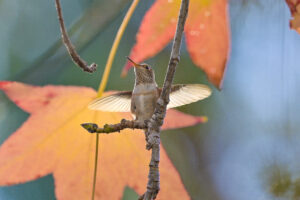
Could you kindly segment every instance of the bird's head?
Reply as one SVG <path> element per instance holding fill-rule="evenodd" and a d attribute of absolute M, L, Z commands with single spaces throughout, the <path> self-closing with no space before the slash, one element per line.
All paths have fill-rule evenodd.
<path fill-rule="evenodd" d="M 154 71 L 150 65 L 144 63 L 140 64 L 135 63 L 135 62 L 128 57 L 126 58 L 133 64 L 135 73 L 135 81 L 138 86 L 138 84 L 149 83 L 155 83 L 155 75 Z"/>

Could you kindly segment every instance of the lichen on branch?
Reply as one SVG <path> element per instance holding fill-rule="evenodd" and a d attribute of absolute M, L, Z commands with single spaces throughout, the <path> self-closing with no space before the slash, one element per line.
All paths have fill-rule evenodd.
<path fill-rule="evenodd" d="M 128 128 L 133 129 L 146 129 L 147 127 L 146 123 L 140 123 L 136 121 L 134 121 L 122 119 L 120 123 L 116 124 L 106 124 L 102 127 L 104 128 L 99 128 L 97 124 L 93 123 L 87 123 L 81 124 L 81 126 L 91 133 L 105 133 L 107 134 L 115 132 L 119 132 L 124 129 Z"/>

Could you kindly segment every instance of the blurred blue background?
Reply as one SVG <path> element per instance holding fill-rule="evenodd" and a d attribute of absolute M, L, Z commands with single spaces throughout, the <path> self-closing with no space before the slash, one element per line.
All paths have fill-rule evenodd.
<path fill-rule="evenodd" d="M 180 173 L 184 183 L 193 200 L 251 200 L 300 199 L 300 186 L 299 137 L 300 119 L 297 115 L 300 111 L 300 79 L 299 57 L 300 47 L 300 35 L 289 29 L 290 12 L 284 0 L 230 0 L 230 15 L 232 47 L 222 92 L 215 89 L 212 97 L 204 101 L 183 107 L 178 110 L 195 115 L 206 115 L 210 119 L 206 124 L 177 130 L 167 131 L 162 135 L 162 142 L 174 164 Z M 83 72 L 72 63 L 60 41 L 60 35 L 54 1 L 44 0 L 0 0 L 0 80 L 15 80 L 37 85 L 56 84 L 89 86 L 97 89 L 114 36 L 131 1 L 127 0 L 62 0 L 62 6 L 65 20 L 75 45 L 83 58 L 99 65 L 97 72 L 91 75 Z M 126 31 L 117 54 L 107 89 L 117 90 L 133 88 L 133 75 L 132 71 L 125 79 L 120 78 L 120 73 L 132 46 L 142 17 L 154 1 L 141 1 Z M 23 184 L 0 188 L 0 199 L 19 200 L 46 200 L 55 199 L 53 177 L 49 175 L 38 180 Z M 28 115 L 12 104 L 4 94 L 0 92 L 0 139 L 1 143 L 25 121 Z M 204 73 L 192 63 L 184 47 L 181 60 L 175 79 L 175 83 L 205 83 L 213 87 L 207 80 Z M 154 66 L 157 74 L 157 83 L 162 84 L 171 49 L 168 47 L 154 58 L 146 61 Z M 128 187 L 124 192 L 124 200 L 136 198 L 136 194 Z"/>

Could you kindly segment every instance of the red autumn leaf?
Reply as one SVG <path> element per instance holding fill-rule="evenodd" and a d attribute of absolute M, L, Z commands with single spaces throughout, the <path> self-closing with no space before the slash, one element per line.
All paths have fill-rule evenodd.
<path fill-rule="evenodd" d="M 205 71 L 210 81 L 215 85 L 220 88 L 221 86 L 228 55 L 230 39 L 229 32 L 229 26 L 227 8 L 227 0 L 190 0 L 189 12 L 185 28 L 185 32 L 187 47 L 191 57 L 195 64 Z M 136 38 L 137 41 L 131 52 L 130 57 L 137 62 L 140 62 L 155 55 L 167 45 L 174 36 L 176 28 L 178 13 L 180 6 L 180 0 L 156 0 L 156 1 L 146 14 L 143 20 Z M 128 62 L 123 71 L 123 75 L 126 74 L 131 65 Z"/>
<path fill-rule="evenodd" d="M 290 28 L 294 29 L 295 30 L 300 34 L 300 0 L 286 0 L 286 2 L 288 5 L 291 11 L 291 16 L 292 14 L 293 19 L 290 20 Z"/>
<path fill-rule="evenodd" d="M 16 82 L 5 82 L 1 81 L 0 87 L 12 101 L 16 103 L 20 108 L 31 114 L 20 128 L 7 139 L 0 148 L 0 185 L 11 185 L 33 180 L 46 175 L 52 173 L 55 181 L 55 192 L 57 199 L 69 200 L 80 199 L 90 199 L 91 193 L 93 176 L 95 145 L 95 135 L 89 133 L 80 126 L 81 123 L 90 122 L 98 123 L 101 127 L 106 123 L 117 123 L 123 118 L 128 118 L 129 114 L 101 112 L 87 109 L 88 103 L 96 97 L 96 93 L 92 88 L 69 86 L 48 86 L 42 87 L 32 86 Z M 99 164 L 96 192 L 96 199 L 114 200 L 122 197 L 125 186 L 133 188 L 137 193 L 142 194 L 146 186 L 150 152 L 145 150 L 145 139 L 141 131 L 127 129 L 118 134 L 100 135 Z M 159 199 L 190 199 L 180 179 L 179 175 L 162 146 L 160 167 L 161 175 L 161 191 L 158 196 Z M 192 116 L 173 110 L 169 110 L 163 128 L 168 129 L 189 126 L 202 122 L 205 118 Z"/>

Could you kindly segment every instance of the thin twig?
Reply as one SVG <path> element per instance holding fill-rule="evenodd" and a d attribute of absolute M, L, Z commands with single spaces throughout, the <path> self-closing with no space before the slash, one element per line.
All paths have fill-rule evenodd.
<path fill-rule="evenodd" d="M 81 124 L 81 126 L 91 133 L 105 133 L 107 134 L 115 132 L 119 132 L 124 129 L 128 128 L 133 129 L 145 129 L 147 128 L 146 124 L 137 122 L 138 121 L 134 121 L 122 119 L 120 123 L 116 124 L 105 124 L 103 128 L 99 128 L 97 124 L 91 123 L 87 123 Z"/>
<path fill-rule="evenodd" d="M 93 63 L 89 66 L 87 65 L 89 64 L 82 59 L 80 57 L 76 51 L 70 40 L 66 30 L 65 27 L 63 18 L 62 13 L 60 2 L 59 0 L 55 0 L 58 16 L 60 27 L 62 35 L 62 40 L 66 47 L 72 59 L 79 67 L 83 69 L 83 71 L 89 72 L 91 73 L 95 71 L 96 71 L 97 65 L 98 64 Z"/>
<path fill-rule="evenodd" d="M 189 0 L 182 0 L 181 5 L 178 21 L 176 32 L 173 43 L 172 50 L 168 67 L 167 73 L 165 78 L 163 87 L 162 92 L 159 99 L 158 99 L 154 114 L 148 123 L 148 127 L 147 136 L 148 137 L 147 144 L 148 149 L 152 148 L 151 160 L 149 165 L 149 169 L 147 189 L 146 193 L 139 198 L 145 200 L 151 200 L 155 199 L 160 189 L 159 167 L 160 155 L 160 127 L 162 126 L 166 113 L 166 108 L 169 101 L 169 96 L 171 89 L 172 84 L 177 65 L 180 59 L 180 50 L 183 32 L 186 19 L 188 14 L 188 10 Z"/>

